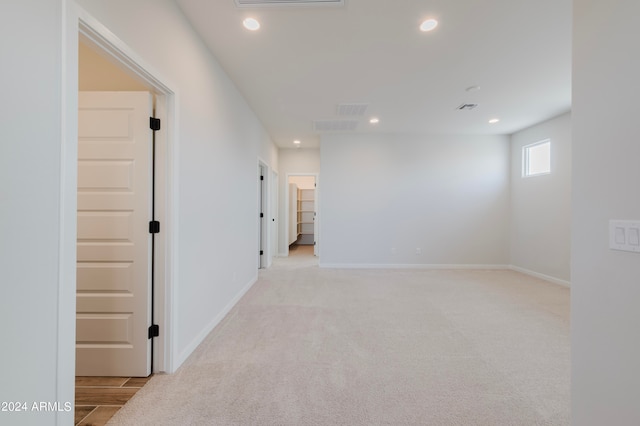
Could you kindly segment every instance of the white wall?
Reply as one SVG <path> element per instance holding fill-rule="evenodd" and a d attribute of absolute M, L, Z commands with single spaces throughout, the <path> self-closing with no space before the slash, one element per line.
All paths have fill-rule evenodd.
<path fill-rule="evenodd" d="M 640 254 L 614 251 L 608 249 L 608 227 L 610 219 L 640 220 L 640 149 L 637 101 L 640 97 L 640 52 L 638 46 L 640 35 L 637 19 L 640 14 L 640 1 L 603 2 L 598 0 L 574 0 L 573 65 L 573 142 L 572 259 L 572 412 L 573 424 L 583 426 L 614 425 L 627 426 L 640 424 L 640 405 L 638 401 L 638 384 L 640 380 Z"/>
<path fill-rule="evenodd" d="M 509 141 L 507 136 L 442 136 L 418 137 L 391 135 L 327 135 L 321 141 L 322 191 L 320 209 L 322 227 L 320 253 L 321 266 L 374 265 L 415 265 L 446 264 L 469 265 L 473 264 L 506 265 L 509 259 Z M 416 255 L 417 247 L 423 251 Z"/>
<path fill-rule="evenodd" d="M 0 55 L 3 64 L 0 81 L 2 97 L 0 104 L 0 285 L 2 292 L 0 299 L 0 339 L 2 343 L 0 370 L 0 401 L 28 401 L 28 410 L 34 401 L 73 402 L 73 374 L 59 376 L 60 370 L 74 368 L 73 340 L 62 340 L 69 350 L 58 350 L 58 331 L 60 327 L 74 327 L 74 312 L 60 312 L 58 296 L 69 297 L 59 293 L 66 282 L 65 270 L 59 267 L 61 207 L 60 203 L 62 171 L 60 165 L 63 142 L 61 119 L 61 46 L 63 9 L 61 1 L 26 0 L 17 2 L 3 2 L 0 8 Z M 0 424 L 23 425 L 56 424 L 56 412 L 0 412 Z M 70 413 L 61 413 L 60 418 L 71 424 L 74 415 Z"/>
<path fill-rule="evenodd" d="M 313 149 L 297 148 L 295 149 L 280 149 L 278 152 L 278 168 L 280 185 L 279 214 L 279 241 L 278 250 L 280 256 L 288 256 L 287 226 L 288 208 L 286 195 L 289 189 L 287 178 L 287 174 L 319 174 L 320 170 L 320 149 Z M 321 182 L 321 177 L 318 178 L 318 188 L 320 188 Z"/>
<path fill-rule="evenodd" d="M 568 113 L 511 135 L 511 208 L 510 247 L 511 265 L 518 269 L 552 278 L 556 281 L 568 285 L 570 278 L 570 239 L 571 217 L 571 117 Z M 551 139 L 551 174 L 522 178 L 522 147 L 545 139 Z"/>
<path fill-rule="evenodd" d="M 75 156 L 70 147 L 76 143 L 77 109 L 76 98 L 63 96 L 77 88 L 77 58 L 72 47 L 66 51 L 67 41 L 77 37 L 76 23 L 64 20 L 67 1 L 27 0 L 2 4 L 0 18 L 2 67 L 2 102 L 0 134 L 0 219 L 0 279 L 4 293 L 0 302 L 2 354 L 0 373 L 0 396 L 2 401 L 47 401 L 72 402 L 74 393 L 75 241 Z M 110 1 L 84 0 L 79 3 L 177 90 L 178 140 L 180 155 L 175 178 L 178 202 L 180 244 L 176 260 L 175 303 L 174 367 L 180 364 L 214 325 L 229 306 L 257 277 L 258 222 L 256 168 L 259 156 L 272 167 L 277 167 L 277 151 L 255 115 L 171 0 Z M 72 424 L 73 413 L 0 413 L 1 424 Z"/>
<path fill-rule="evenodd" d="M 113 1 L 81 0 L 80 4 L 178 88 L 179 146 L 180 153 L 179 176 L 179 276 L 175 288 L 177 292 L 175 349 L 178 363 L 182 362 L 220 319 L 219 315 L 229 307 L 229 303 L 257 279 L 258 261 L 257 166 L 259 156 L 271 167 L 277 166 L 276 151 L 261 124 L 224 71 L 191 27 L 175 3 L 168 0 Z"/>

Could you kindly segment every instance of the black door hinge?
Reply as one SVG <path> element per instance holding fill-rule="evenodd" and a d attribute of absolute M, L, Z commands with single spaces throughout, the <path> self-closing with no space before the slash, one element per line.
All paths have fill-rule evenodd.
<path fill-rule="evenodd" d="M 264 254 L 263 250 L 260 250 L 260 255 L 263 255 Z"/>
<path fill-rule="evenodd" d="M 153 324 L 155 325 L 151 325 L 148 330 L 148 338 L 150 339 L 154 337 L 159 337 L 159 325 Z"/>
<path fill-rule="evenodd" d="M 154 234 L 156 234 L 160 232 L 160 222 L 158 221 L 150 221 L 149 224 L 149 233 Z"/>
<path fill-rule="evenodd" d="M 150 129 L 156 131 L 160 130 L 161 126 L 161 120 L 157 118 L 151 117 L 150 118 Z"/>
<path fill-rule="evenodd" d="M 263 219 L 264 215 L 261 211 L 260 216 L 261 219 L 262 217 Z"/>
<path fill-rule="evenodd" d="M 264 176 L 261 175 L 260 178 L 261 182 L 262 181 L 264 180 Z"/>

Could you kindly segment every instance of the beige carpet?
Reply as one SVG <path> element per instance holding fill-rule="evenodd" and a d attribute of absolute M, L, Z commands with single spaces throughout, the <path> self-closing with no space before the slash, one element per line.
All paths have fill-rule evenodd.
<path fill-rule="evenodd" d="M 270 270 L 262 271 L 258 282 L 174 375 L 156 375 L 108 424 L 121 425 L 520 425 L 566 425 L 570 424 L 569 289 L 510 271 L 391 270 L 320 270 L 314 257 L 294 256 L 278 260 Z"/>

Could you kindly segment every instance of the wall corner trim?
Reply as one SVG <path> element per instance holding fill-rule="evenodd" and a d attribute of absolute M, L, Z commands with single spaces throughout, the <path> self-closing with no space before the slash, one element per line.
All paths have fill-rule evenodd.
<path fill-rule="evenodd" d="M 518 272 L 544 280 L 564 287 L 571 288 L 571 282 L 547 275 L 533 271 L 513 265 L 509 265 L 507 269 Z"/>
<path fill-rule="evenodd" d="M 319 267 L 329 269 L 426 269 L 424 270 L 434 269 L 467 270 L 501 270 L 510 269 L 509 265 L 495 264 L 358 264 L 336 263 L 320 263 Z"/>

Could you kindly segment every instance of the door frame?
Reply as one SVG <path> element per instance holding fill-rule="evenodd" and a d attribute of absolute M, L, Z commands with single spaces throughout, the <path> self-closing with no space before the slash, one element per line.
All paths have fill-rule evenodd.
<path fill-rule="evenodd" d="M 268 215 L 268 192 L 267 188 L 269 179 L 268 174 L 269 173 L 267 165 L 262 160 L 258 160 L 258 174 L 257 178 L 258 186 L 257 193 L 258 191 L 258 242 L 259 240 L 258 249 L 258 269 L 266 269 L 268 262 L 269 250 L 268 227 L 267 223 Z"/>
<path fill-rule="evenodd" d="M 276 217 L 272 217 L 273 189 L 272 181 L 273 171 L 266 161 L 259 157 L 258 160 L 258 169 L 257 180 L 258 184 L 257 191 L 257 205 L 258 213 L 263 212 L 262 227 L 258 221 L 259 245 L 258 250 L 262 250 L 264 254 L 261 259 L 258 251 L 258 269 L 270 268 L 275 254 L 272 248 L 272 240 L 278 237 L 273 232 L 273 228 L 271 223 Z M 260 180 L 261 172 L 264 180 Z"/>
<path fill-rule="evenodd" d="M 278 231 L 279 219 L 278 203 L 279 197 L 279 179 L 278 172 L 272 169 L 271 171 L 270 200 L 270 209 L 269 209 L 271 218 L 270 235 L 271 242 L 270 247 L 271 253 L 269 259 L 268 267 L 270 267 L 273 261 L 273 258 L 278 256 L 278 243 L 279 229 Z"/>
<path fill-rule="evenodd" d="M 315 199 L 314 207 L 315 211 L 314 230 L 314 255 L 320 257 L 320 225 L 319 202 L 319 190 L 320 186 L 319 179 L 319 173 L 298 173 L 292 172 L 286 174 L 285 181 L 286 185 L 285 198 L 285 204 L 286 208 L 284 209 L 285 217 L 285 226 L 284 233 L 285 231 L 286 256 L 289 256 L 289 223 L 290 219 L 289 210 L 289 178 L 297 176 L 313 176 L 315 179 L 315 194 L 314 201 Z"/>
<path fill-rule="evenodd" d="M 179 197 L 178 190 L 177 97 L 175 86 L 162 77 L 135 52 L 101 23 L 74 2 L 69 0 L 66 4 L 62 45 L 63 60 L 61 65 L 62 91 L 62 106 L 61 129 L 63 144 L 60 162 L 61 171 L 60 214 L 60 259 L 59 314 L 58 377 L 66 377 L 70 370 L 75 372 L 75 342 L 76 244 L 77 208 L 76 195 L 77 191 L 78 111 L 78 43 L 81 36 L 137 79 L 149 86 L 156 99 L 156 116 L 162 120 L 162 131 L 156 133 L 156 219 L 162 223 L 162 228 L 156 239 L 155 299 L 154 303 L 155 321 L 160 327 L 160 337 L 154 339 L 154 372 L 171 372 L 175 371 L 174 362 L 177 357 L 173 338 L 175 327 L 173 314 L 177 273 L 178 234 L 177 230 Z M 63 380 L 58 382 L 59 392 L 63 392 L 68 383 Z"/>

